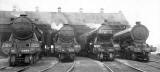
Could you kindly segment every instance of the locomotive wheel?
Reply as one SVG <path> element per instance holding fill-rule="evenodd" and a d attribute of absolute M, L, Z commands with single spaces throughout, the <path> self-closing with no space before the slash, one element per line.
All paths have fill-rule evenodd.
<path fill-rule="evenodd" d="M 146 63 L 147 62 L 150 60 L 149 56 L 146 56 L 145 59 Z"/>
<path fill-rule="evenodd" d="M 11 55 L 9 61 L 9 65 L 11 66 L 15 66 L 15 56 L 13 55 Z"/>
<path fill-rule="evenodd" d="M 36 61 L 36 57 L 38 56 L 33 56 L 33 62 L 35 65 Z"/>
<path fill-rule="evenodd" d="M 61 55 L 59 53 L 58 58 L 60 62 L 61 60 Z"/>
<path fill-rule="evenodd" d="M 9 62 L 9 66 L 15 66 L 15 62 Z"/>
<path fill-rule="evenodd" d="M 122 50 L 120 53 L 120 57 L 124 59 L 125 58 L 125 54 Z"/>
<path fill-rule="evenodd" d="M 133 52 L 131 55 L 131 59 L 134 60 L 136 60 L 136 56 Z"/>
<path fill-rule="evenodd" d="M 70 54 L 70 58 L 72 62 L 73 60 L 74 62 L 75 54 Z"/>
<path fill-rule="evenodd" d="M 100 60 L 100 54 L 98 52 L 97 56 L 97 60 Z"/>
<path fill-rule="evenodd" d="M 147 62 L 151 59 L 149 57 L 148 58 L 147 56 L 145 61 Z"/>
<path fill-rule="evenodd" d="M 36 59 L 37 61 L 41 59 L 40 58 L 39 53 L 36 57 Z"/>
<path fill-rule="evenodd" d="M 100 55 L 101 62 L 104 58 L 104 56 L 102 52 Z"/>
<path fill-rule="evenodd" d="M 59 54 L 59 61 L 62 61 L 63 57 L 63 55 L 61 54 Z"/>
<path fill-rule="evenodd" d="M 97 59 L 101 61 L 102 61 L 104 57 L 103 58 L 103 53 L 98 53 L 97 55 Z"/>
<path fill-rule="evenodd" d="M 27 55 L 26 54 L 24 62 L 27 63 L 31 62 L 30 61 L 30 57 Z"/>
<path fill-rule="evenodd" d="M 114 60 L 114 56 L 113 53 L 109 53 L 109 60 L 112 61 Z"/>
<path fill-rule="evenodd" d="M 31 55 L 30 54 L 29 61 L 30 59 L 30 64 L 34 64 L 34 57 Z"/>

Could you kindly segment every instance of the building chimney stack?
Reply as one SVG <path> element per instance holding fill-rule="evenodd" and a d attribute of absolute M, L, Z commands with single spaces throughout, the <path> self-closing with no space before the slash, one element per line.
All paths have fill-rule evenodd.
<path fill-rule="evenodd" d="M 100 13 L 104 13 L 104 9 L 102 7 L 100 10 Z"/>
<path fill-rule="evenodd" d="M 120 10 L 119 13 L 122 14 L 124 13 Z"/>
<path fill-rule="evenodd" d="M 58 11 L 60 14 L 61 10 L 61 7 L 58 7 Z"/>
<path fill-rule="evenodd" d="M 36 13 L 37 12 L 39 12 L 39 7 L 37 5 L 35 8 Z"/>
<path fill-rule="evenodd" d="M 83 13 L 83 8 L 80 8 L 79 11 L 81 13 Z"/>
<path fill-rule="evenodd" d="M 17 9 L 16 5 L 14 5 L 12 11 L 17 11 Z"/>

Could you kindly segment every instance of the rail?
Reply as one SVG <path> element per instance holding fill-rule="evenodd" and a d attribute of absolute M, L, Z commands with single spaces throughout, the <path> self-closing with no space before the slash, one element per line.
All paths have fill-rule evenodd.
<path fill-rule="evenodd" d="M 127 66 L 139 72 L 147 72 L 143 70 L 130 65 L 129 65 L 117 60 L 115 60 L 115 61 Z"/>
<path fill-rule="evenodd" d="M 58 64 L 58 62 L 55 64 L 53 64 L 48 67 L 44 69 L 39 71 L 40 72 L 44 72 L 52 68 Z"/>
<path fill-rule="evenodd" d="M 76 63 L 76 61 L 74 61 L 74 63 L 72 65 L 66 72 L 72 72 L 74 69 L 74 67 Z"/>
<path fill-rule="evenodd" d="M 110 72 L 114 72 L 109 66 L 103 63 L 103 64 L 108 71 Z"/>

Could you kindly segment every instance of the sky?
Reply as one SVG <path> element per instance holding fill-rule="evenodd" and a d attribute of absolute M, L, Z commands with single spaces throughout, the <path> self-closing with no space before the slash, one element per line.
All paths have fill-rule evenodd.
<path fill-rule="evenodd" d="M 57 8 L 60 7 L 61 7 L 63 12 L 79 12 L 79 8 L 83 8 L 83 12 L 99 13 L 100 12 L 100 8 L 104 8 L 104 12 L 107 13 L 117 13 L 120 11 L 122 11 L 128 21 L 131 25 L 134 25 L 136 21 L 141 21 L 142 25 L 143 24 L 149 29 L 150 33 L 149 37 L 147 41 L 147 43 L 151 44 L 152 45 L 156 46 L 160 45 L 160 8 L 160 0 L 0 0 L 0 10 L 9 10 L 11 11 L 13 6 L 15 5 L 16 6 L 22 11 L 35 11 L 35 7 L 38 6 L 40 11 L 42 11 L 57 12 Z"/>

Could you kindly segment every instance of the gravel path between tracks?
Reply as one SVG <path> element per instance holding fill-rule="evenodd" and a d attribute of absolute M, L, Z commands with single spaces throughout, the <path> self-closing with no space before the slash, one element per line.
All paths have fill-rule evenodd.
<path fill-rule="evenodd" d="M 74 72 L 108 72 L 106 68 L 103 66 L 101 62 L 88 58 L 82 57 L 77 57 L 76 66 L 75 64 Z"/>
<path fill-rule="evenodd" d="M 66 63 L 59 63 L 54 66 L 54 67 L 47 70 L 44 72 L 67 72 L 69 68 L 70 69 L 71 68 L 74 62 L 68 62 Z"/>
<path fill-rule="evenodd" d="M 30 66 L 30 68 L 22 72 L 40 72 L 42 70 L 51 66 L 53 66 L 58 63 L 58 60 L 54 57 L 46 57 L 44 58 L 37 63 L 33 65 Z"/>
<path fill-rule="evenodd" d="M 152 55 L 154 54 L 150 55 L 150 61 L 160 61 L 160 56 L 156 55 Z"/>

